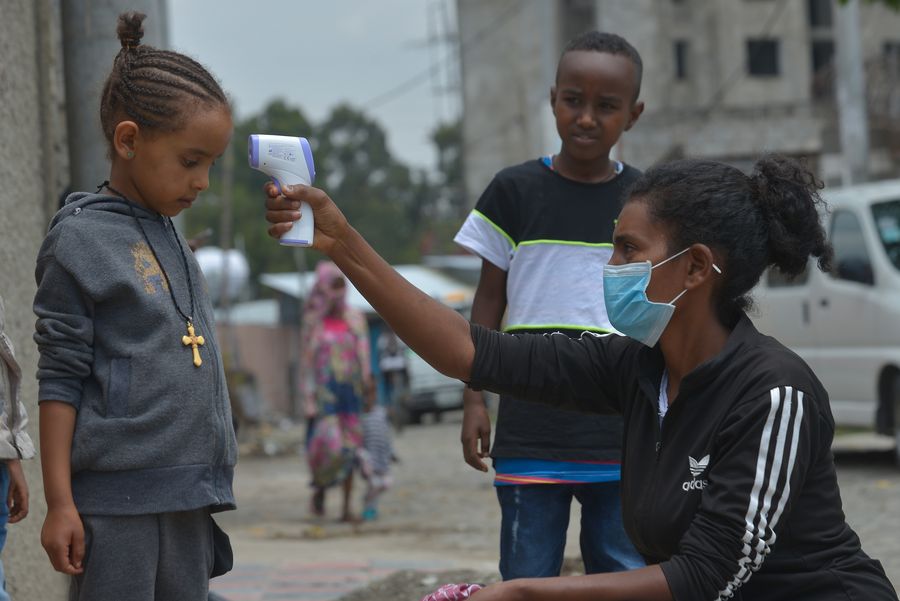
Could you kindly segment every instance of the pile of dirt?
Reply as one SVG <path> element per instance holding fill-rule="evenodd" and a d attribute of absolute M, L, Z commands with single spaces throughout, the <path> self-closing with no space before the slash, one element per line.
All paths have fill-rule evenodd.
<path fill-rule="evenodd" d="M 498 572 L 480 572 L 472 570 L 416 571 L 407 570 L 393 573 L 385 578 L 371 583 L 365 587 L 342 596 L 338 601 L 418 601 L 444 584 L 453 583 L 469 583 L 490 584 L 501 580 Z M 562 575 L 572 575 L 583 574 L 583 564 L 580 557 L 565 557 L 561 572 Z"/>
<path fill-rule="evenodd" d="M 339 601 L 418 601 L 444 584 L 453 583 L 472 583 L 489 584 L 499 580 L 499 573 L 486 573 L 469 570 L 429 571 L 411 571 L 407 570 L 394 573 L 383 579 L 371 583 L 364 588 L 352 592 L 340 597 Z"/>

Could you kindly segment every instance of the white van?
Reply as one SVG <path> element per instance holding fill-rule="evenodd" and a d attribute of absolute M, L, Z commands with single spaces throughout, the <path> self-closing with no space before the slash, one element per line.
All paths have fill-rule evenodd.
<path fill-rule="evenodd" d="M 833 271 L 827 274 L 819 271 L 812 260 L 806 271 L 791 282 L 774 268 L 767 271 L 754 292 L 757 310 L 752 317 L 760 331 L 772 335 L 794 350 L 807 361 L 827 389 L 837 425 L 874 427 L 880 433 L 895 436 L 900 457 L 900 179 L 827 190 L 822 194 L 829 206 L 829 213 L 823 216 L 827 235 L 834 249 Z"/>

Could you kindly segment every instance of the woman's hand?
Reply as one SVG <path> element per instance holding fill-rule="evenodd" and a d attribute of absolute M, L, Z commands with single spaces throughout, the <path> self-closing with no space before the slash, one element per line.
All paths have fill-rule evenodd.
<path fill-rule="evenodd" d="M 313 248 L 328 254 L 335 242 L 343 237 L 350 228 L 349 224 L 344 216 L 327 194 L 320 189 L 303 185 L 284 186 L 282 195 L 271 181 L 263 187 L 266 194 L 266 220 L 272 224 L 268 230 L 269 235 L 277 239 L 287 232 L 301 216 L 301 201 L 307 202 L 313 210 L 315 225 Z"/>
<path fill-rule="evenodd" d="M 47 513 L 41 533 L 41 543 L 47 554 L 54 569 L 65 574 L 74 575 L 82 573 L 83 569 L 82 563 L 85 551 L 84 530 L 83 524 L 75 506 L 71 505 L 59 508 L 50 508 Z"/>
<path fill-rule="evenodd" d="M 492 584 L 473 594 L 470 598 L 475 601 L 521 601 L 524 597 L 524 592 L 522 582 L 515 580 Z"/>

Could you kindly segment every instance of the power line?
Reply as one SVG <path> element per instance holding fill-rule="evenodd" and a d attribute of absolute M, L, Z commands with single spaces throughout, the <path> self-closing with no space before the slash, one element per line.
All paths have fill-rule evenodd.
<path fill-rule="evenodd" d="M 390 102 L 426 81 L 444 64 L 456 59 L 452 56 L 432 64 L 422 71 L 384 92 L 377 95 L 363 105 L 366 110 L 372 111 Z M 485 27 L 474 34 L 470 39 L 460 43 L 460 57 L 482 42 L 492 33 L 504 25 L 513 15 L 521 10 L 521 4 L 516 0 L 512 0 L 506 9 L 502 12 Z"/>
<path fill-rule="evenodd" d="M 546 100 L 542 98 L 539 102 L 534 102 L 531 106 L 527 106 L 525 111 L 517 111 L 510 115 L 495 127 L 479 136 L 478 138 L 464 143 L 463 148 L 467 151 L 472 148 L 480 147 L 483 142 L 489 139 L 505 133 L 509 130 L 524 125 L 527 115 L 539 107 Z"/>

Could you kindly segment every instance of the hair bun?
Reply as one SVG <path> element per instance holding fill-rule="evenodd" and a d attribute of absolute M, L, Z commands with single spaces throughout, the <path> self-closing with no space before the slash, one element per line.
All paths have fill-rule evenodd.
<path fill-rule="evenodd" d="M 134 11 L 121 14 L 118 19 L 117 30 L 117 34 L 123 49 L 135 48 L 139 46 L 144 34 L 142 23 L 146 16 L 145 14 Z"/>
<path fill-rule="evenodd" d="M 818 258 L 820 267 L 826 271 L 830 268 L 831 251 L 820 224 L 820 213 L 827 211 L 827 206 L 819 194 L 822 184 L 801 162 L 783 156 L 769 155 L 757 161 L 750 179 L 752 197 L 767 224 L 769 261 L 788 275 L 797 275 L 803 271 L 810 255 Z"/>

